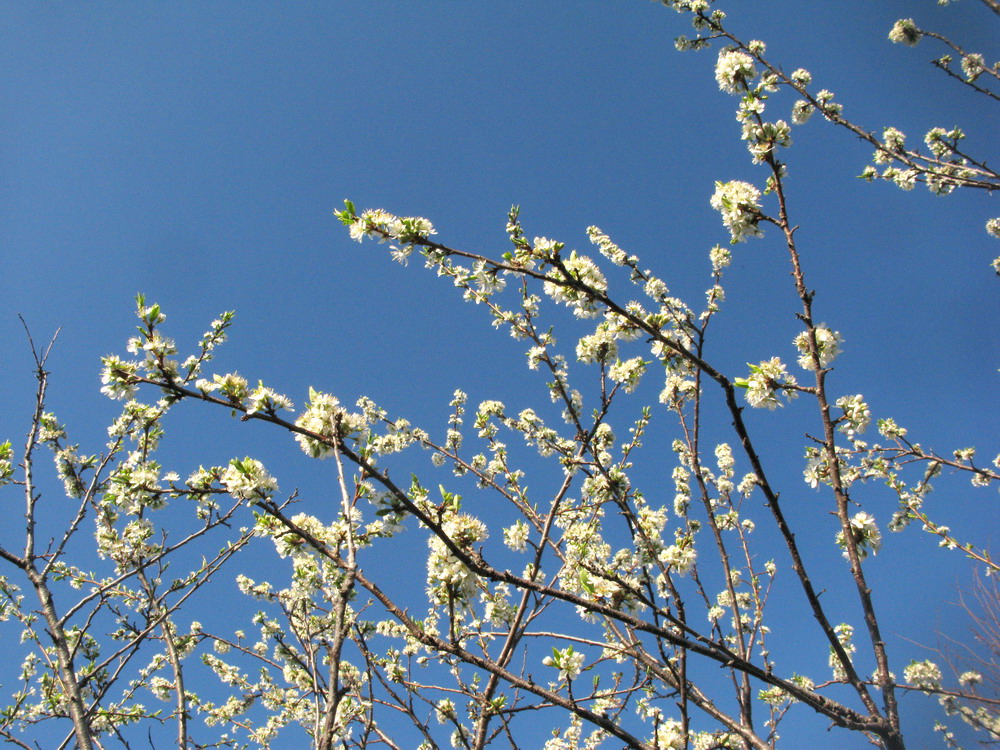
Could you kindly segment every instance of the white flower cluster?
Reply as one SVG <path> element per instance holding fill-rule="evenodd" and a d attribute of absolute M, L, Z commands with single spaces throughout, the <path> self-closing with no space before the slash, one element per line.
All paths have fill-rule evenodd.
<path fill-rule="evenodd" d="M 248 382 L 245 378 L 234 372 L 221 375 L 214 373 L 212 381 L 202 378 L 197 380 L 195 385 L 202 393 L 207 394 L 218 391 L 223 396 L 233 403 L 240 404 L 247 398 L 250 392 Z M 262 391 L 262 398 L 265 398 Z"/>
<path fill-rule="evenodd" d="M 984 57 L 980 54 L 974 53 L 963 56 L 961 63 L 961 67 L 965 75 L 968 82 L 973 82 L 987 69 Z"/>
<path fill-rule="evenodd" d="M 596 363 L 607 364 L 614 361 L 618 354 L 618 347 L 613 333 L 607 322 L 601 322 L 594 333 L 583 337 L 579 341 L 576 348 L 577 359 L 581 362 L 588 364 Z"/>
<path fill-rule="evenodd" d="M 141 366 L 138 362 L 122 360 L 116 356 L 109 356 L 102 359 L 103 369 L 101 379 L 102 385 L 101 392 L 110 398 L 116 400 L 125 398 L 132 399 L 137 389 L 137 384 L 131 379 L 138 374 Z"/>
<path fill-rule="evenodd" d="M 544 292 L 556 302 L 563 303 L 574 308 L 574 314 L 580 317 L 594 317 L 599 313 L 593 293 L 602 294 L 607 290 L 607 280 L 591 259 L 572 250 L 570 257 L 562 261 L 562 270 L 554 281 L 545 281 Z M 536 251 L 541 240 L 536 238 Z"/>
<path fill-rule="evenodd" d="M 294 407 L 293 403 L 288 397 L 278 393 L 260 383 L 249 395 L 248 402 L 247 414 L 254 414 L 260 412 L 272 414 L 281 409 L 288 411 L 292 411 Z"/>
<path fill-rule="evenodd" d="M 626 393 L 632 393 L 637 387 L 643 374 L 645 373 L 648 362 L 644 361 L 641 357 L 635 357 L 624 361 L 617 361 L 609 368 L 608 375 L 610 379 L 614 382 L 622 384 Z"/>
<path fill-rule="evenodd" d="M 388 239 L 395 239 L 404 242 L 410 243 L 437 233 L 430 221 L 421 217 L 399 217 L 381 209 L 370 209 L 355 217 L 349 227 L 350 237 L 360 242 L 366 237 L 372 237 L 384 241 Z"/>
<path fill-rule="evenodd" d="M 515 524 L 504 529 L 503 535 L 505 545 L 512 550 L 517 552 L 524 551 L 527 545 L 529 533 L 529 528 L 526 522 L 519 519 Z"/>
<path fill-rule="evenodd" d="M 849 439 L 854 439 L 855 434 L 864 432 L 871 420 L 871 413 L 861 394 L 851 396 L 845 396 L 838 399 L 835 404 L 844 411 L 844 420 L 839 427 L 840 431 L 846 434 Z"/>
<path fill-rule="evenodd" d="M 796 385 L 796 379 L 786 371 L 786 366 L 776 357 L 770 360 L 761 362 L 757 365 L 750 365 L 750 376 L 745 379 L 736 379 L 735 384 L 746 389 L 745 397 L 749 405 L 756 408 L 764 407 L 772 411 L 782 405 L 776 396 L 779 391 L 784 393 L 786 400 L 790 401 L 796 397 L 797 393 L 787 387 Z"/>
<path fill-rule="evenodd" d="M 855 542 L 859 558 L 865 558 L 870 550 L 874 554 L 878 554 L 882 541 L 881 533 L 873 516 L 861 510 L 850 519 L 850 531 Z M 836 544 L 844 550 L 844 558 L 848 557 L 847 547 L 843 530 L 836 534 Z"/>
<path fill-rule="evenodd" d="M 814 330 L 820 368 L 826 368 L 840 353 L 843 339 L 839 332 L 831 330 L 824 325 L 819 325 Z M 814 371 L 815 365 L 811 350 L 810 331 L 803 331 L 795 337 L 793 342 L 800 355 L 797 363 L 804 369 Z"/>
<path fill-rule="evenodd" d="M 825 119 L 829 120 L 833 120 L 841 114 L 843 107 L 841 104 L 832 102 L 835 96 L 834 92 L 824 89 L 816 93 L 816 99 Z"/>
<path fill-rule="evenodd" d="M 427 434 L 421 429 L 412 427 L 408 420 L 400 418 L 388 424 L 388 433 L 381 435 L 373 436 L 370 440 L 370 445 L 375 452 L 381 455 L 387 455 L 400 452 L 415 442 L 427 439 Z"/>
<path fill-rule="evenodd" d="M 815 111 L 815 107 L 809 102 L 805 100 L 798 100 L 793 104 L 791 116 L 793 124 L 798 125 L 806 124 Z"/>
<path fill-rule="evenodd" d="M 730 250 L 719 245 L 715 245 L 710 251 L 710 259 L 714 274 L 720 274 L 722 270 L 730 265 L 732 260 L 732 254 Z"/>
<path fill-rule="evenodd" d="M 435 604 L 444 604 L 451 598 L 461 601 L 470 600 L 478 590 L 476 577 L 438 536 L 432 536 L 429 541 L 430 551 L 427 564 L 428 595 Z M 488 532 L 484 523 L 475 517 L 465 514 L 456 514 L 442 525 L 442 530 L 455 545 L 463 549 L 486 540 Z"/>
<path fill-rule="evenodd" d="M 913 661 L 904 668 L 904 678 L 906 682 L 919 687 L 935 689 L 939 688 L 942 677 L 940 669 L 935 663 L 929 660 L 922 661 Z"/>
<path fill-rule="evenodd" d="M 927 131 L 924 138 L 924 142 L 927 147 L 936 158 L 941 159 L 948 156 L 954 150 L 952 144 L 947 140 L 958 140 L 965 135 L 958 129 L 950 133 L 943 128 L 935 127 Z"/>
<path fill-rule="evenodd" d="M 659 557 L 660 561 L 673 571 L 682 576 L 687 574 L 696 562 L 697 554 L 693 541 L 690 537 L 685 537 L 680 539 L 678 544 L 671 545 L 662 551 Z"/>
<path fill-rule="evenodd" d="M 894 43 L 900 43 L 909 46 L 914 46 L 921 40 L 922 34 L 913 19 L 898 19 L 888 34 L 889 40 Z"/>
<path fill-rule="evenodd" d="M 633 265 L 639 260 L 634 256 L 630 256 L 619 247 L 599 227 L 591 226 L 586 231 L 591 242 L 597 246 L 601 253 L 613 263 L 618 266 Z"/>
<path fill-rule="evenodd" d="M 906 429 L 899 426 L 893 418 L 878 419 L 878 427 L 880 435 L 889 439 L 896 439 L 904 437 L 907 433 Z"/>
<path fill-rule="evenodd" d="M 13 474 L 13 465 L 12 460 L 13 454 L 11 442 L 8 440 L 0 445 L 0 487 L 10 482 L 10 479 Z"/>
<path fill-rule="evenodd" d="M 971 670 L 961 673 L 958 679 L 959 683 L 965 688 L 970 688 L 983 682 L 983 675 L 979 672 Z"/>
<path fill-rule="evenodd" d="M 854 630 L 853 626 L 845 623 L 841 623 L 834 628 L 838 640 L 850 659 L 850 655 L 856 652 L 856 647 L 852 642 Z M 830 649 L 829 663 L 835 680 L 845 681 L 848 675 L 832 646 Z"/>
<path fill-rule="evenodd" d="M 673 719 L 669 719 L 659 724 L 654 740 L 654 746 L 666 750 L 683 750 L 687 745 L 687 737 L 684 731 L 682 722 Z"/>
<path fill-rule="evenodd" d="M 751 184 L 740 181 L 731 181 L 726 183 L 716 182 L 716 190 L 710 200 L 711 206 L 721 213 L 724 226 L 730 231 L 733 244 L 744 241 L 749 236 L 761 237 L 764 233 L 757 227 L 761 218 L 759 201 L 761 192 Z"/>
<path fill-rule="evenodd" d="M 457 720 L 456 709 L 454 702 L 449 699 L 442 699 L 436 704 L 435 709 L 436 717 L 439 724 L 447 724 Z"/>
<path fill-rule="evenodd" d="M 241 500 L 254 500 L 268 497 L 278 490 L 278 484 L 274 477 L 270 476 L 261 462 L 251 458 L 247 457 L 241 460 L 233 458 L 221 478 L 222 483 L 231 496 Z"/>
<path fill-rule="evenodd" d="M 762 163 L 776 146 L 789 147 L 792 143 L 790 126 L 783 120 L 759 123 L 749 118 L 743 121 L 742 139 L 747 141 L 749 151 L 753 157 L 754 163 Z"/>
<path fill-rule="evenodd" d="M 747 54 L 737 50 L 727 50 L 723 49 L 720 53 L 716 63 L 715 76 L 721 90 L 734 95 L 747 88 L 749 83 L 757 74 L 753 59 Z"/>
<path fill-rule="evenodd" d="M 264 531 L 271 536 L 277 552 L 281 558 L 292 557 L 296 562 L 296 584 L 304 584 L 309 576 L 303 574 L 315 567 L 312 559 L 313 549 L 303 535 L 289 532 L 282 524 L 266 524 Z M 292 524 L 310 537 L 322 543 L 330 543 L 336 540 L 339 531 L 337 523 L 328 527 L 317 518 L 305 513 L 298 513 L 290 519 Z"/>
<path fill-rule="evenodd" d="M 542 661 L 543 665 L 554 667 L 559 669 L 559 680 L 564 681 L 571 680 L 575 678 L 581 673 L 585 659 L 585 655 L 581 652 L 576 652 L 572 645 L 566 648 L 561 650 L 553 648 L 552 655 L 545 657 Z"/>
<path fill-rule="evenodd" d="M 310 387 L 309 402 L 305 411 L 295 422 L 296 426 L 315 434 L 320 438 L 297 433 L 295 439 L 307 454 L 315 458 L 327 458 L 334 453 L 333 443 L 337 439 L 367 428 L 367 422 L 363 415 L 348 413 L 334 396 L 316 391 Z"/>

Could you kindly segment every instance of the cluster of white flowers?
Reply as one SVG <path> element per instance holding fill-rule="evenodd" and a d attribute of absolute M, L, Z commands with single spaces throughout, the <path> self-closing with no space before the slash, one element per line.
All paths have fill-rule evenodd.
<path fill-rule="evenodd" d="M 585 660 L 585 656 L 582 652 L 578 652 L 574 650 L 573 646 L 569 646 L 562 650 L 553 648 L 552 652 L 552 656 L 547 656 L 541 662 L 546 666 L 558 668 L 559 672 L 559 680 L 566 681 L 574 679 L 581 673 Z"/>
<path fill-rule="evenodd" d="M 696 561 L 697 553 L 692 539 L 686 537 L 677 544 L 671 545 L 665 549 L 660 554 L 660 561 L 669 567 L 669 569 L 683 576 L 687 574 L 691 569 Z"/>
<path fill-rule="evenodd" d="M 288 397 L 278 393 L 260 383 L 249 395 L 247 407 L 247 414 L 254 414 L 260 412 L 272 414 L 277 411 L 282 409 L 288 411 L 292 411 L 294 407 L 293 403 Z"/>
<path fill-rule="evenodd" d="M 645 294 L 655 301 L 661 304 L 665 301 L 665 299 L 669 294 L 669 289 L 666 283 L 661 279 L 650 275 L 644 284 L 644 290 Z"/>
<path fill-rule="evenodd" d="M 757 73 L 753 58 L 743 52 L 736 50 L 727 50 L 723 49 L 718 56 L 715 71 L 715 76 L 721 90 L 731 94 L 736 94 L 748 88 L 750 82 L 755 78 Z"/>
<path fill-rule="evenodd" d="M 221 375 L 214 373 L 212 381 L 202 378 L 197 380 L 195 385 L 202 393 L 207 394 L 218 391 L 223 396 L 235 404 L 240 404 L 249 396 L 249 386 L 245 378 L 234 372 Z"/>
<path fill-rule="evenodd" d="M 726 183 L 716 182 L 716 190 L 710 200 L 711 206 L 721 213 L 724 226 L 730 231 L 732 243 L 743 242 L 748 236 L 761 237 L 764 233 L 757 227 L 761 218 L 759 201 L 761 192 L 751 184 L 740 181 L 731 181 Z"/>
<path fill-rule="evenodd" d="M 935 689 L 940 687 L 940 683 L 942 678 L 942 674 L 938 666 L 933 662 L 929 660 L 922 661 L 913 661 L 904 668 L 904 678 L 906 682 L 919 687 Z"/>
<path fill-rule="evenodd" d="M 640 357 L 635 357 L 624 361 L 617 361 L 609 368 L 608 375 L 613 382 L 620 383 L 624 386 L 624 390 L 628 393 L 632 393 L 637 388 L 643 374 L 645 373 L 648 363 Z"/>
<path fill-rule="evenodd" d="M 674 512 L 680 517 L 686 517 L 691 498 L 690 479 L 691 475 L 689 470 L 684 466 L 676 466 L 673 470 L 672 476 L 675 485 Z"/>
<path fill-rule="evenodd" d="M 515 524 L 504 529 L 503 535 L 505 545 L 512 550 L 517 552 L 524 551 L 527 545 L 529 533 L 529 528 L 526 522 L 519 519 Z"/>
<path fill-rule="evenodd" d="M 896 423 L 894 419 L 890 418 L 878 419 L 878 427 L 880 435 L 889 439 L 897 439 L 903 437 L 907 434 L 907 430 Z"/>
<path fill-rule="evenodd" d="M 831 330 L 823 324 L 814 329 L 819 364 L 821 368 L 825 368 L 840 354 L 843 339 L 839 332 Z M 803 331 L 796 336 L 793 342 L 800 355 L 797 362 L 803 369 L 814 370 L 815 366 L 811 349 L 811 339 L 809 331 Z"/>
<path fill-rule="evenodd" d="M 653 743 L 655 747 L 665 750 L 683 750 L 687 745 L 687 737 L 684 731 L 682 722 L 673 719 L 669 719 L 661 722 L 657 728 Z"/>
<path fill-rule="evenodd" d="M 878 554 L 882 541 L 881 533 L 873 516 L 865 511 L 859 511 L 850 520 L 850 528 L 852 536 L 856 544 L 857 551 L 860 558 L 865 558 L 870 550 L 872 554 Z M 836 536 L 836 544 L 844 550 L 844 558 L 848 557 L 847 547 L 844 533 L 842 529 Z"/>
<path fill-rule="evenodd" d="M 622 266 L 629 264 L 634 265 L 638 260 L 635 256 L 630 256 L 619 247 L 598 227 L 594 226 L 590 226 L 587 230 L 588 237 L 592 243 L 598 247 L 599 251 L 615 265 Z"/>
<path fill-rule="evenodd" d="M 899 169 L 895 167 L 890 167 L 883 171 L 882 178 L 892 182 L 902 190 L 909 191 L 915 187 L 919 172 L 915 169 Z"/>
<path fill-rule="evenodd" d="M 143 518 L 130 520 L 120 532 L 109 524 L 100 524 L 95 534 L 98 555 L 102 558 L 109 558 L 115 561 L 119 571 L 131 568 L 141 560 L 155 555 L 163 548 L 158 543 L 150 541 L 156 532 L 151 520 Z"/>
<path fill-rule="evenodd" d="M 786 366 L 776 357 L 769 360 L 760 362 L 759 365 L 750 365 L 750 376 L 745 379 L 736 379 L 735 384 L 746 389 L 745 397 L 749 405 L 756 408 L 764 407 L 772 411 L 782 405 L 776 396 L 779 390 L 784 393 L 786 400 L 791 400 L 798 396 L 796 392 L 785 387 L 797 385 L 795 378 L 787 372 Z"/>
<path fill-rule="evenodd" d="M 309 402 L 306 409 L 295 422 L 296 426 L 315 434 L 318 438 L 298 433 L 294 437 L 307 454 L 315 458 L 327 458 L 334 453 L 333 444 L 335 440 L 367 428 L 367 421 L 363 415 L 349 413 L 334 396 L 316 391 L 310 387 Z"/>
<path fill-rule="evenodd" d="M 783 120 L 758 123 L 754 119 L 748 118 L 743 122 L 742 137 L 747 143 L 748 149 L 753 158 L 754 163 L 762 163 L 776 146 L 789 147 L 792 143 L 790 126 Z"/>
<path fill-rule="evenodd" d="M 433 603 L 440 604 L 448 602 L 451 596 L 460 601 L 470 599 L 477 592 L 477 578 L 436 534 L 429 539 L 430 552 L 427 563 L 427 573 L 428 593 Z M 455 514 L 442 525 L 442 530 L 453 543 L 460 548 L 468 548 L 487 539 L 488 533 L 485 523 L 474 517 L 466 514 Z"/>
<path fill-rule="evenodd" d="M 449 699 L 442 699 L 436 704 L 435 709 L 436 718 L 439 724 L 446 724 L 457 720 L 456 710 L 454 702 Z"/>
<path fill-rule="evenodd" d="M 303 572 L 316 573 L 315 568 L 312 564 L 313 549 L 302 535 L 290 532 L 284 525 L 275 523 L 267 525 L 267 531 L 271 538 L 280 557 L 292 557 L 296 564 L 296 578 L 303 578 Z M 337 534 L 336 524 L 328 527 L 316 517 L 305 513 L 298 513 L 290 519 L 292 524 L 306 534 L 321 543 L 333 541 Z"/>
<path fill-rule="evenodd" d="M 236 578 L 237 588 L 245 595 L 257 599 L 267 598 L 272 592 L 272 585 L 267 582 L 258 583 L 244 574 L 239 574 Z"/>
<path fill-rule="evenodd" d="M 944 128 L 936 127 L 927 131 L 924 138 L 925 144 L 927 147 L 936 158 L 943 158 L 953 151 L 953 147 L 946 140 L 950 134 Z"/>
<path fill-rule="evenodd" d="M 506 584 L 498 584 L 493 594 L 486 590 L 482 591 L 480 598 L 485 604 L 484 613 L 484 618 L 497 626 L 508 625 L 513 622 L 517 607 L 510 600 L 510 587 Z"/>
<path fill-rule="evenodd" d="M 605 311 L 605 320 L 618 340 L 633 341 L 642 337 L 643 331 L 634 320 L 646 320 L 649 314 L 639 301 L 630 301 L 625 307 L 625 314 L 621 314 L 611 311 Z"/>
<path fill-rule="evenodd" d="M 961 685 L 966 688 L 970 688 L 982 682 L 983 680 L 983 675 L 977 671 L 972 670 L 961 673 L 958 680 Z"/>
<path fill-rule="evenodd" d="M 564 243 L 544 237 L 535 237 L 533 243 L 532 250 L 533 254 L 542 259 L 549 259 L 555 257 L 564 246 Z"/>
<path fill-rule="evenodd" d="M 849 439 L 854 439 L 856 433 L 864 433 L 871 420 L 871 413 L 861 394 L 850 396 L 845 396 L 838 399 L 835 404 L 844 411 L 844 420 L 840 425 L 839 430 L 846 434 Z"/>
<path fill-rule="evenodd" d="M 749 497 L 755 487 L 759 485 L 759 481 L 755 473 L 749 473 L 744 475 L 737 486 L 737 491 L 744 497 Z"/>
<path fill-rule="evenodd" d="M 665 405 L 672 408 L 680 408 L 685 400 L 694 395 L 697 390 L 697 383 L 692 379 L 684 377 L 674 372 L 670 372 L 667 376 L 665 386 L 659 396 L 659 401 Z"/>
<path fill-rule="evenodd" d="M 425 440 L 429 437 L 426 432 L 418 428 L 413 428 L 407 420 L 400 418 L 388 424 L 388 433 L 371 437 L 369 443 L 374 451 L 382 456 L 400 452 L 415 442 Z"/>
<path fill-rule="evenodd" d="M 607 281 L 603 274 L 590 258 L 572 251 L 570 257 L 561 261 L 563 270 L 555 278 L 568 283 L 569 285 L 555 281 L 545 281 L 544 286 L 545 293 L 556 302 L 562 303 L 574 308 L 574 314 L 580 317 L 594 317 L 600 313 L 593 294 L 603 294 L 607 289 Z"/>
<path fill-rule="evenodd" d="M 596 363 L 607 364 L 615 360 L 618 354 L 618 348 L 616 340 L 607 322 L 601 322 L 593 334 L 583 336 L 579 341 L 576 348 L 576 354 L 579 361 L 587 364 Z"/>
<path fill-rule="evenodd" d="M 975 53 L 963 55 L 961 62 L 961 68 L 968 82 L 974 82 L 987 68 L 984 58 L 981 54 Z"/>
<path fill-rule="evenodd" d="M 793 105 L 791 115 L 792 123 L 796 125 L 801 125 L 807 123 L 815 111 L 815 108 L 809 101 L 799 99 Z"/>
<path fill-rule="evenodd" d="M 261 462 L 251 458 L 247 457 L 241 460 L 233 458 L 221 478 L 222 483 L 229 494 L 238 499 L 245 500 L 255 500 L 269 497 L 279 488 L 276 479 L 270 476 Z"/>
<path fill-rule="evenodd" d="M 137 385 L 132 379 L 139 374 L 141 365 L 135 362 L 123 360 L 116 356 L 109 356 L 102 359 L 103 368 L 101 378 L 102 385 L 101 392 L 113 400 L 120 400 L 125 398 L 132 399 L 137 389 Z"/>
<path fill-rule="evenodd" d="M 715 454 L 720 472 L 725 476 L 729 477 L 733 476 L 733 470 L 735 466 L 735 460 L 733 456 L 731 446 L 726 443 L 721 443 L 716 446 Z"/>
<path fill-rule="evenodd" d="M 717 275 L 721 273 L 722 270 L 730 265 L 732 260 L 732 254 L 729 249 L 716 244 L 710 250 L 710 261 L 712 265 L 713 273 Z"/>
<path fill-rule="evenodd" d="M 13 465 L 12 460 L 13 454 L 11 442 L 8 440 L 0 445 L 0 487 L 10 482 L 10 479 L 13 474 Z"/>
<path fill-rule="evenodd" d="M 399 217 L 381 209 L 369 209 L 354 217 L 349 226 L 350 237 L 360 242 L 365 237 L 372 237 L 384 242 L 387 238 L 395 239 L 405 242 L 412 242 L 437 233 L 430 221 L 421 217 Z"/>
<path fill-rule="evenodd" d="M 852 642 L 854 630 L 853 626 L 845 623 L 841 623 L 834 628 L 835 633 L 842 647 L 850 660 L 850 655 L 856 652 L 856 647 Z M 830 649 L 829 664 L 832 670 L 834 679 L 842 681 L 846 680 L 847 676 L 846 670 L 837 655 L 832 646 Z"/>
<path fill-rule="evenodd" d="M 913 19 L 899 19 L 893 26 L 888 35 L 889 40 L 894 43 L 901 43 L 910 46 L 915 46 L 921 39 L 922 33 L 915 23 Z"/>

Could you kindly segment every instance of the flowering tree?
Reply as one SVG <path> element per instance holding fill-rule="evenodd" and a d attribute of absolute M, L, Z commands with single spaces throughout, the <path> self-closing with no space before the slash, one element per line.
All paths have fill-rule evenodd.
<path fill-rule="evenodd" d="M 909 693 L 927 693 L 990 740 L 1000 739 L 1000 714 L 978 671 L 966 669 L 952 683 L 933 660 L 897 663 L 865 565 L 883 547 L 883 530 L 926 532 L 989 575 L 1000 569 L 980 539 L 961 539 L 924 507 L 933 479 L 945 472 L 980 489 L 1000 481 L 1000 457 L 983 466 L 969 447 L 944 455 L 924 448 L 890 417 L 874 415 L 862 395 L 839 393 L 831 367 L 845 342 L 835 327 L 818 322 L 787 194 L 786 155 L 793 129 L 816 114 L 872 144 L 875 162 L 861 173 L 908 189 L 922 182 L 935 194 L 1000 188 L 1000 174 L 963 148 L 964 131 L 933 127 L 917 149 L 891 126 L 876 138 L 800 68 L 788 74 L 767 56 L 764 42 L 739 39 L 707 0 L 663 2 L 692 21 L 697 36 L 677 39 L 679 50 L 715 48 L 717 86 L 737 101 L 736 115 L 760 181 L 720 181 L 709 199 L 729 237 L 708 251 L 706 301 L 695 307 L 671 295 L 665 279 L 595 226 L 586 232 L 602 261 L 543 237 L 527 238 L 516 207 L 507 216 L 508 251 L 493 257 L 439 242 L 430 220 L 346 206 L 337 215 L 354 240 L 387 243 L 393 258 L 405 264 L 414 254 L 526 348 L 527 365 L 545 380 L 534 409 L 488 400 L 471 407 L 464 391 L 455 391 L 446 433 L 440 438 L 363 397 L 353 408 L 315 389 L 300 411 L 275 387 L 210 367 L 235 317 L 222 314 L 185 358 L 165 332 L 161 308 L 138 297 L 139 330 L 127 343 L 128 356 L 104 358 L 103 392 L 125 404 L 101 453 L 84 454 L 45 406 L 47 352 L 35 352 L 38 387 L 34 419 L 19 457 L 9 441 L 0 446 L 0 481 L 24 492 L 24 543 L 1 547 L 0 614 L 22 634 L 23 664 L 0 721 L 1 736 L 19 746 L 104 747 L 169 733 L 179 747 L 356 746 L 481 748 L 493 742 L 517 747 L 776 748 L 786 717 L 812 718 L 814 728 L 894 750 L 906 746 L 899 701 Z M 220 408 L 245 422 L 261 422 L 334 468 L 335 503 L 313 503 L 286 492 L 261 461 L 248 456 L 182 473 L 162 465 L 156 453 L 175 407 L 182 402 Z M 712 362 L 712 324 L 723 311 L 725 276 L 740 243 L 764 237 L 787 253 L 802 331 L 782 350 L 731 376 Z M 816 414 L 802 464 L 806 485 L 822 490 L 813 521 L 834 514 L 842 567 L 815 567 L 783 499 L 799 489 L 777 486 L 745 408 L 776 410 L 797 399 Z M 888 35 L 909 46 L 927 38 L 951 50 L 934 63 L 960 85 L 996 100 L 1000 66 L 904 19 Z M 785 661 L 770 629 L 776 618 L 814 632 L 829 655 L 827 671 L 810 674 Z M 227 631 L 197 621 L 205 590 L 233 581 L 259 611 Z M 51 449 L 70 504 L 47 503 L 34 476 L 39 447 Z M 265 581 L 241 573 L 240 558 L 265 544 L 289 563 Z M 877 484 L 887 485 L 899 502 L 890 520 L 876 518 L 868 499 Z M 396 468 L 416 446 L 428 451 L 434 467 L 401 481 Z M 846 581 L 854 590 L 851 617 L 825 601 L 821 593 Z M 781 589 L 795 589 L 804 606 L 793 612 L 768 605 Z M 370 574 L 376 560 L 413 561 L 385 580 Z M 660 394 L 654 407 L 640 400 L 651 380 Z M 941 722 L 943 742 L 955 746 L 953 731 Z M 1000 237 L 1000 219 L 991 219 L 986 231 Z M 771 114 L 791 108 L 791 125 Z"/>

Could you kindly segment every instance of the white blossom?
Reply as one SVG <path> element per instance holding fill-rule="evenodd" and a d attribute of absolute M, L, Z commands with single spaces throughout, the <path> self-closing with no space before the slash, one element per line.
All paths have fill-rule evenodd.
<path fill-rule="evenodd" d="M 747 87 L 749 83 L 756 75 L 756 70 L 753 58 L 743 52 L 736 50 L 721 50 L 717 60 L 715 72 L 715 76 L 721 90 L 731 94 L 738 93 L 743 87 Z"/>
<path fill-rule="evenodd" d="M 880 548 L 882 540 L 881 534 L 873 516 L 865 511 L 859 511 L 850 520 L 850 530 L 856 545 L 859 558 L 865 558 L 869 551 L 876 555 Z M 849 557 L 843 529 L 836 534 L 836 542 L 844 551 L 844 558 Z"/>
<path fill-rule="evenodd" d="M 820 368 L 826 368 L 840 353 L 843 339 L 839 332 L 831 330 L 823 324 L 813 329 L 815 337 Z M 803 369 L 814 370 L 815 366 L 811 349 L 811 339 L 809 331 L 803 331 L 794 338 L 794 344 L 800 354 L 798 363 Z"/>
<path fill-rule="evenodd" d="M 921 39 L 922 33 L 916 25 L 913 19 L 899 19 L 893 26 L 888 35 L 889 40 L 895 43 L 901 43 L 910 46 L 915 46 Z"/>
<path fill-rule="evenodd" d="M 268 497 L 278 490 L 277 481 L 269 475 L 261 462 L 248 457 L 241 460 L 233 459 L 223 474 L 221 480 L 226 489 L 233 497 L 243 500 L 254 500 Z"/>
<path fill-rule="evenodd" d="M 545 657 L 542 662 L 545 666 L 556 667 L 559 671 L 559 680 L 564 681 L 575 679 L 581 673 L 585 659 L 585 655 L 581 652 L 574 651 L 573 645 L 566 648 L 561 650 L 553 648 L 552 656 Z"/>
<path fill-rule="evenodd" d="M 764 233 L 757 227 L 761 218 L 759 201 L 761 194 L 757 188 L 745 182 L 739 181 L 716 182 L 716 190 L 710 200 L 711 206 L 722 214 L 723 223 L 730 232 L 733 243 L 742 242 L 749 236 L 761 237 Z"/>
<path fill-rule="evenodd" d="M 929 660 L 922 661 L 913 661 L 904 668 L 904 679 L 909 683 L 919 687 L 935 689 L 940 687 L 940 683 L 942 676 L 940 669 L 935 663 Z"/>

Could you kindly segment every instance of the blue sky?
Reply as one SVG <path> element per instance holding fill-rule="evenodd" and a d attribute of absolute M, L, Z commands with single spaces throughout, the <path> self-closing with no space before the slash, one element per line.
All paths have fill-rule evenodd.
<path fill-rule="evenodd" d="M 99 395 L 99 356 L 124 350 L 136 291 L 163 305 L 170 335 L 191 343 L 221 310 L 236 309 L 238 323 L 218 365 L 263 380 L 302 404 L 310 384 L 352 402 L 361 393 L 431 429 L 443 430 L 452 390 L 462 386 L 474 402 L 497 397 L 521 408 L 544 401 L 544 387 L 523 368 L 521 348 L 416 262 L 402 269 L 375 246 L 354 244 L 331 214 L 343 201 L 431 218 L 445 244 L 486 253 L 503 252 L 506 210 L 520 203 L 526 231 L 588 250 L 585 228 L 595 223 L 666 279 L 675 293 L 697 307 L 709 282 L 707 249 L 728 238 L 708 200 L 715 180 L 764 181 L 739 140 L 734 99 L 718 91 L 712 76 L 715 52 L 677 54 L 671 39 L 691 32 L 680 16 L 645 0 L 557 2 L 46 4 L 11 2 L 0 7 L 0 331 L 2 338 L 0 436 L 21 440 L 31 409 L 31 360 L 17 316 L 21 312 L 38 340 L 63 327 L 51 361 L 51 403 L 75 439 L 96 449 L 115 408 Z M 966 193 L 943 198 L 858 181 L 870 149 L 817 118 L 795 132 L 789 162 L 791 207 L 818 317 L 843 333 L 847 346 L 831 381 L 835 394 L 864 393 L 877 416 L 893 416 L 918 441 L 941 452 L 976 444 L 984 457 L 996 452 L 998 323 L 995 278 L 988 266 L 1000 249 L 981 227 L 999 211 L 987 195 Z M 729 7 L 733 27 L 748 38 L 762 38 L 786 71 L 805 66 L 865 128 L 894 124 L 917 142 L 930 126 L 965 126 L 971 150 L 987 154 L 999 134 L 982 98 L 957 89 L 931 68 L 932 47 L 902 48 L 885 40 L 893 21 L 907 15 L 989 54 L 993 20 L 971 0 L 943 9 L 933 1 L 804 3 L 782 0 Z M 744 373 L 745 363 L 779 355 L 790 361 L 797 306 L 780 240 L 774 234 L 735 249 L 727 302 L 712 343 L 713 361 L 733 377 Z M 934 642 L 934 630 L 955 628 L 952 590 L 968 581 L 970 566 L 913 530 L 887 540 L 887 551 L 870 565 L 887 631 L 922 643 Z M 233 455 L 263 452 L 284 487 L 323 485 L 295 448 L 265 429 L 236 429 L 222 416 L 190 408 L 183 416 L 184 443 L 170 448 L 179 462 L 222 463 Z M 751 414 L 750 421 L 778 469 L 802 536 L 828 543 L 828 523 L 813 520 L 818 499 L 800 480 L 802 432 L 816 427 L 813 415 L 801 405 L 787 414 Z M 933 506 L 955 530 L 971 530 L 987 545 L 998 528 L 995 495 L 945 480 Z M 919 649 L 895 638 L 900 669 Z M 892 500 L 874 492 L 876 518 L 888 519 Z M 932 572 L 945 592 L 923 585 Z M 915 717 L 914 740 L 929 726 Z"/>

